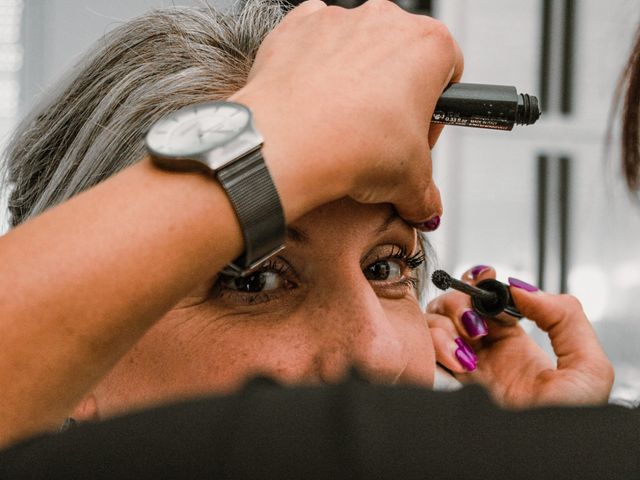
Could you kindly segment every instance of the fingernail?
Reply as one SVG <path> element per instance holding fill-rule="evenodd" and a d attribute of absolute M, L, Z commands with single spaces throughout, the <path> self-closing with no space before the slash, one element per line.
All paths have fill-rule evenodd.
<path fill-rule="evenodd" d="M 456 357 L 461 366 L 468 372 L 474 371 L 477 367 L 477 357 L 469 345 L 461 338 L 457 338 L 455 341 L 459 348 L 456 349 L 455 354 Z"/>
<path fill-rule="evenodd" d="M 422 231 L 429 232 L 436 230 L 440 226 L 441 220 L 440 216 L 436 215 L 427 221 L 422 223 L 415 224 L 414 227 Z"/>
<path fill-rule="evenodd" d="M 521 280 L 511 277 L 509 277 L 508 280 L 509 285 L 517 288 L 522 289 L 528 292 L 535 292 L 539 290 L 538 288 Z"/>
<path fill-rule="evenodd" d="M 482 317 L 472 310 L 467 310 L 462 314 L 461 321 L 465 329 L 470 337 L 477 337 L 484 336 L 488 334 L 488 327 L 486 321 Z"/>
<path fill-rule="evenodd" d="M 475 362 L 477 361 L 477 357 L 474 351 L 468 344 L 465 340 L 460 337 L 459 337 L 455 339 L 455 341 L 456 345 L 462 349 L 463 349 L 466 354 Z"/>
<path fill-rule="evenodd" d="M 478 265 L 474 267 L 470 270 L 470 271 L 472 278 L 475 279 L 483 272 L 491 268 L 491 267 L 484 265 Z"/>

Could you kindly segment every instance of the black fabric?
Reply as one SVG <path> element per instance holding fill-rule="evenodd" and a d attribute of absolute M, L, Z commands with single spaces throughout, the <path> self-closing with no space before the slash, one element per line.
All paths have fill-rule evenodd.
<path fill-rule="evenodd" d="M 266 381 L 254 381 L 236 395 L 198 400 L 128 415 L 99 423 L 81 425 L 61 434 L 37 437 L 0 453 L 0 478 L 15 479 L 63 478 L 72 479 L 148 479 L 204 478 L 227 479 L 458 479 L 570 479 L 627 480 L 640 479 L 640 411 L 616 406 L 597 408 L 548 408 L 516 413 L 496 408 L 479 387 L 467 387 L 457 392 L 435 392 L 419 388 L 372 386 L 355 379 L 338 386 L 285 388 Z"/>

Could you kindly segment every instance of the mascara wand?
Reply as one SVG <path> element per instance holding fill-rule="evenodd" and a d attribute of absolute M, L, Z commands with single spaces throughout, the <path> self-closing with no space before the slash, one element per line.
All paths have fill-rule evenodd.
<path fill-rule="evenodd" d="M 443 291 L 452 288 L 468 295 L 471 297 L 473 309 L 482 316 L 494 317 L 504 312 L 518 319 L 522 318 L 522 314 L 516 308 L 509 291 L 509 286 L 493 279 L 487 279 L 480 282 L 475 286 L 467 284 L 450 276 L 445 270 L 437 270 L 433 272 L 431 279 L 435 286 Z"/>
<path fill-rule="evenodd" d="M 446 272 L 442 270 L 435 270 L 432 275 L 432 282 L 441 290 L 445 290 L 452 288 L 461 292 L 465 293 L 473 298 L 479 298 L 487 302 L 493 302 L 497 301 L 497 296 L 494 292 L 486 291 L 463 282 L 452 277 Z"/>

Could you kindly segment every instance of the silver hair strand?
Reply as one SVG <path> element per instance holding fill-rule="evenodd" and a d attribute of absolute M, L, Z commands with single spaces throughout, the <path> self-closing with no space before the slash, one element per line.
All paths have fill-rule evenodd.
<path fill-rule="evenodd" d="M 98 183 L 141 159 L 144 154 L 144 136 L 151 125 L 166 113 L 197 102 L 227 98 L 245 84 L 257 50 L 265 36 L 281 21 L 287 10 L 286 4 L 271 0 L 249 0 L 224 13 L 205 3 L 199 7 L 176 7 L 154 10 L 120 26 L 101 39 L 53 93 L 49 94 L 17 128 L 6 150 L 6 177 L 12 189 L 9 199 L 10 226 L 14 227 L 28 219 Z"/>

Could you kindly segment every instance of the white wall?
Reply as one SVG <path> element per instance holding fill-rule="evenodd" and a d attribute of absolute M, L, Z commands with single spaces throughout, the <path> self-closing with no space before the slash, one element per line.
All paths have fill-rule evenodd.
<path fill-rule="evenodd" d="M 640 317 L 634 300 L 640 292 L 640 209 L 631 203 L 625 193 L 618 170 L 617 131 L 614 137 L 612 149 L 605 158 L 605 138 L 615 84 L 629 53 L 633 33 L 640 20 L 639 2 L 632 0 L 575 0 L 576 14 L 573 99 L 574 107 L 572 115 L 562 116 L 556 111 L 546 111 L 536 126 L 516 127 L 512 132 L 493 132 L 452 127 L 446 128 L 435 152 L 436 177 L 442 188 L 445 212 L 441 229 L 433 238 L 443 266 L 457 274 L 476 264 L 496 265 L 502 280 L 511 274 L 536 284 L 538 262 L 536 210 L 536 161 L 539 153 L 571 156 L 569 243 L 569 292 L 578 295 L 617 368 L 616 396 L 640 397 L 640 370 L 632 365 L 640 365 Z M 514 85 L 522 92 L 537 94 L 539 89 L 542 11 L 542 2 L 519 0 L 439 0 L 436 14 L 450 27 L 465 53 L 465 81 Z M 553 245 L 557 233 L 551 227 L 547 266 L 548 280 L 545 289 L 554 292 L 559 286 L 553 279 L 559 270 L 558 248 Z M 563 2 L 554 0 L 554 7 Z"/>
<path fill-rule="evenodd" d="M 80 58 L 81 54 L 95 41 L 105 33 L 122 23 L 152 8 L 175 5 L 195 5 L 203 2 L 196 0 L 60 0 L 27 0 L 25 7 L 23 34 L 25 53 L 25 61 L 23 73 L 23 85 L 22 112 L 28 111 L 39 93 L 59 77 Z"/>

